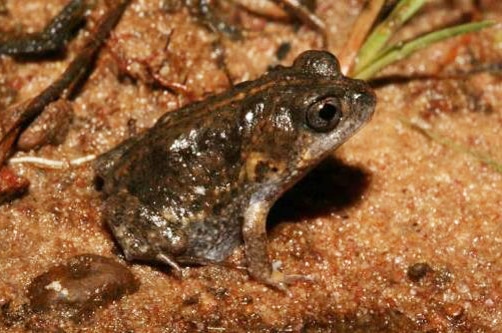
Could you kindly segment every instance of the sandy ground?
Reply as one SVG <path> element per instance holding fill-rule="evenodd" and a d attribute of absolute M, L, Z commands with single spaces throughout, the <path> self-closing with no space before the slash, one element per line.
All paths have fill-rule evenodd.
<path fill-rule="evenodd" d="M 292 298 L 251 280 L 243 270 L 217 266 L 187 268 L 184 280 L 178 280 L 162 267 L 125 263 L 111 235 L 101 222 L 100 199 L 90 165 L 56 170 L 31 164 L 13 164 L 9 167 L 32 182 L 27 194 L 0 207 L 0 332 L 195 332 L 502 332 L 502 174 L 489 164 L 447 145 L 440 144 L 407 125 L 408 120 L 418 121 L 438 135 L 502 163 L 502 88 L 500 70 L 502 55 L 502 32 L 499 25 L 480 33 L 458 38 L 428 48 L 382 73 L 385 78 L 374 83 L 378 99 L 377 111 L 371 123 L 280 200 L 270 216 L 270 255 L 282 263 L 285 272 L 314 275 L 316 282 L 291 285 Z M 123 140 L 152 125 L 160 115 L 207 94 L 225 90 L 229 85 L 228 78 L 212 56 L 216 35 L 202 27 L 183 10 L 168 15 L 160 10 L 158 0 L 134 0 L 97 60 L 94 70 L 72 102 L 76 115 L 64 144 L 17 155 L 62 160 L 105 152 Z M 126 264 L 139 283 L 140 289 L 75 321 L 59 311 L 31 314 L 27 289 L 35 278 L 74 256 L 87 253 L 97 254 Z M 319 34 L 306 27 L 286 22 L 275 22 L 239 9 L 230 16 L 247 29 L 243 41 L 223 40 L 231 79 L 237 82 L 257 77 L 273 64 L 290 64 L 297 54 L 306 49 L 322 47 Z M 5 91 L 17 91 L 16 102 L 37 94 L 63 71 L 107 6 L 99 0 L 84 28 L 69 45 L 67 53 L 57 58 L 33 61 L 0 57 L 0 104 L 11 103 Z M 502 21 L 502 7 L 498 1 L 478 1 L 478 9 L 469 1 L 431 1 L 401 34 L 405 38 L 470 17 Z M 68 1 L 62 0 L 5 1 L 9 12 L 0 17 L 0 31 L 19 29 L 29 32 L 38 31 Z M 342 48 L 363 1 L 318 1 L 317 12 L 328 25 L 329 49 L 336 54 Z M 275 55 L 281 43 L 290 43 L 291 50 L 282 61 Z M 242 249 L 237 249 L 227 263 L 236 266 L 243 258 Z"/>

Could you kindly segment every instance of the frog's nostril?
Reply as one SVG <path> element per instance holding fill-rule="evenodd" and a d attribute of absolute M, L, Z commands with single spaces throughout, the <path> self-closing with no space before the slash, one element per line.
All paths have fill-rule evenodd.
<path fill-rule="evenodd" d="M 370 108 L 374 108 L 376 104 L 376 98 L 375 94 L 371 91 L 365 91 L 365 92 L 358 94 L 354 96 L 354 99 L 359 105 L 364 106 Z"/>
<path fill-rule="evenodd" d="M 369 94 L 367 98 L 368 100 L 367 105 L 369 105 L 373 110 L 376 107 L 377 101 L 376 95 L 373 92 L 370 96 Z"/>

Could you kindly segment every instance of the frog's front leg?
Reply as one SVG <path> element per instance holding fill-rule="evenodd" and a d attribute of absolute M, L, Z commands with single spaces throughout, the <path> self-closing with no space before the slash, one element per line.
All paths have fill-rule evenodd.
<path fill-rule="evenodd" d="M 169 265 L 173 270 L 174 274 L 181 277 L 181 269 L 174 258 L 186 250 L 188 239 L 177 223 L 165 219 L 161 213 L 152 208 L 142 204 L 138 198 L 132 195 L 127 190 L 123 189 L 117 193 L 108 197 L 104 205 L 104 219 L 111 230 L 122 249 L 127 260 L 154 261 Z"/>
<path fill-rule="evenodd" d="M 242 232 L 243 236 L 248 270 L 250 275 L 255 279 L 266 284 L 285 292 L 290 296 L 287 285 L 295 281 L 302 280 L 311 280 L 310 276 L 294 275 L 285 275 L 274 268 L 269 258 L 268 251 L 268 244 L 266 230 L 266 222 L 268 213 L 271 207 L 271 200 L 265 195 L 258 193 L 253 196 L 249 205 L 244 214 L 244 220 Z"/>

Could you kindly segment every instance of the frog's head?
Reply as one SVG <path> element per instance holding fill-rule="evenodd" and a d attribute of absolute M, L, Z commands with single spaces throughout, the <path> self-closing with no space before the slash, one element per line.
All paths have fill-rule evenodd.
<path fill-rule="evenodd" d="M 298 163 L 308 166 L 319 161 L 338 147 L 354 134 L 372 118 L 376 103 L 376 96 L 372 90 L 366 82 L 349 78 L 342 75 L 338 61 L 331 53 L 319 51 L 307 51 L 298 56 L 293 65 L 297 70 L 302 71 L 312 77 L 312 83 L 305 87 L 304 91 L 299 91 L 290 105 L 291 111 L 297 125 L 296 147 L 299 153 L 298 158 Z"/>
<path fill-rule="evenodd" d="M 261 123 L 254 127 L 253 144 L 254 155 L 248 157 L 246 166 L 248 175 L 253 174 L 256 180 L 260 180 L 270 184 L 290 186 L 310 169 L 349 138 L 370 119 L 375 109 L 376 97 L 369 85 L 362 81 L 345 77 L 341 74 L 338 61 L 332 54 L 322 51 L 308 51 L 299 55 L 291 67 L 281 67 L 269 74 L 273 86 L 262 99 L 267 101 L 257 105 L 264 105 L 261 109 L 263 115 Z"/>

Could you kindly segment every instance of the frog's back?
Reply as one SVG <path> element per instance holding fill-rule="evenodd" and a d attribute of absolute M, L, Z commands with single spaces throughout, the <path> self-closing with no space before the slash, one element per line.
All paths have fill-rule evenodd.
<path fill-rule="evenodd" d="M 125 153 L 121 161 L 115 169 L 115 177 L 120 179 L 121 185 L 127 188 L 130 193 L 137 196 L 141 201 L 152 204 L 156 209 L 164 209 L 168 206 L 179 207 L 190 210 L 191 205 L 205 205 L 214 201 L 211 196 L 216 194 L 220 196 L 226 191 L 230 190 L 230 185 L 236 181 L 240 169 L 241 137 L 239 131 L 239 125 L 233 117 L 226 116 L 224 112 L 219 112 L 219 117 L 199 118 L 186 118 L 174 123 L 163 126 L 156 126 L 154 130 L 147 133 L 141 140 Z M 121 172 L 125 177 L 121 179 Z"/>
<path fill-rule="evenodd" d="M 168 210 L 177 218 L 188 218 L 192 214 L 200 214 L 199 209 L 213 210 L 214 206 L 220 207 L 222 202 L 234 199 L 244 191 L 240 178 L 247 148 L 253 145 L 253 136 L 260 136 L 253 127 L 264 116 L 270 87 L 279 81 L 273 71 L 259 80 L 242 83 L 225 93 L 210 97 L 202 102 L 192 104 L 175 111 L 167 113 L 150 129 L 136 139 L 132 139 L 98 160 L 98 173 L 105 183 L 104 190 L 108 195 L 121 189 L 126 189 L 143 202 L 151 205 L 156 209 Z M 289 78 L 282 71 L 282 78 Z"/>

